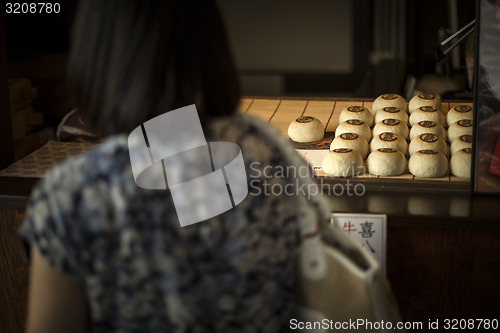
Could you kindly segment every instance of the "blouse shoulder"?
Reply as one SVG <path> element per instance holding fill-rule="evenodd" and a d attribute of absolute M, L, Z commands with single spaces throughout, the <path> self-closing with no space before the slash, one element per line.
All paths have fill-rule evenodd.
<path fill-rule="evenodd" d="M 76 244 L 82 244 L 89 235 L 89 230 L 102 230 L 98 220 L 91 217 L 103 214 L 100 210 L 109 206 L 103 204 L 105 200 L 112 200 L 114 186 L 108 186 L 115 180 L 117 174 L 126 172 L 127 164 L 122 162 L 129 157 L 126 151 L 126 137 L 114 137 L 95 148 L 79 156 L 71 158 L 49 170 L 44 177 L 37 182 L 33 189 L 27 205 L 25 219 L 19 231 L 21 238 L 29 244 L 35 247 L 55 269 L 75 279 L 79 279 L 81 275 L 79 271 L 85 250 L 78 253 Z M 81 223 L 83 214 L 87 217 L 85 223 Z"/>
<path fill-rule="evenodd" d="M 54 190 L 63 188 L 67 191 L 73 188 L 81 188 L 86 185 L 103 179 L 126 168 L 127 164 L 123 163 L 126 157 L 128 160 L 128 153 L 126 137 L 122 136 L 115 136 L 105 141 L 97 147 L 91 149 L 85 153 L 68 159 L 49 170 L 37 184 L 34 189 L 34 194 L 39 191 L 45 189 L 50 189 Z"/>

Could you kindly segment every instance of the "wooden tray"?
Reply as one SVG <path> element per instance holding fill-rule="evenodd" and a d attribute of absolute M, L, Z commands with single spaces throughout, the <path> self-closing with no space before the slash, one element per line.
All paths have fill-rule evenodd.
<path fill-rule="evenodd" d="M 334 137 L 334 132 L 337 127 L 340 113 L 344 109 L 352 105 L 364 106 L 371 110 L 373 99 L 347 99 L 343 98 L 335 99 L 276 98 L 243 98 L 239 107 L 239 112 L 253 115 L 261 118 L 275 127 L 288 139 L 288 126 L 297 117 L 305 115 L 313 116 L 321 120 L 325 127 L 325 138 L 317 143 L 298 143 L 290 141 L 296 149 L 329 149 L 329 145 Z M 403 175 L 392 177 L 380 177 L 366 173 L 351 179 L 343 179 L 331 177 L 320 171 L 316 171 L 315 175 L 322 184 L 344 183 L 348 181 L 362 182 L 367 189 L 386 190 L 406 190 L 410 189 L 421 192 L 431 191 L 436 192 L 458 192 L 465 193 L 470 191 L 470 180 L 456 177 L 450 174 L 439 178 L 418 178 L 407 172 Z M 469 102 L 451 101 L 442 101 L 442 109 L 445 116 L 450 108 L 462 104 L 473 105 Z"/>

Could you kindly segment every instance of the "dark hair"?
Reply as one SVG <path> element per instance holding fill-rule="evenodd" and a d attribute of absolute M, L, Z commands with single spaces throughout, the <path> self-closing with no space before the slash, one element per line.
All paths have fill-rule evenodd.
<path fill-rule="evenodd" d="M 226 37 L 221 17 L 213 0 L 80 0 L 73 29 L 68 69 L 69 80 L 74 86 L 78 103 L 90 125 L 104 134 L 127 133 L 147 120 L 171 110 L 195 103 L 203 123 L 214 117 L 232 114 L 235 110 L 239 99 L 239 85 Z"/>

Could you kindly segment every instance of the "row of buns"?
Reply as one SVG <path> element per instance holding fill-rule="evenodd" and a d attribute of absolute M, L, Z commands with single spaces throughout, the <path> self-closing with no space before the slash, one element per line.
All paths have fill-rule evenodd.
<path fill-rule="evenodd" d="M 408 166 L 409 172 L 418 177 L 440 177 L 446 174 L 449 167 L 456 177 L 470 178 L 470 167 L 472 140 L 472 108 L 467 105 L 461 105 L 451 108 L 445 117 L 441 110 L 441 100 L 432 94 L 421 94 L 414 97 L 408 103 L 398 94 L 385 94 L 378 97 L 372 105 L 372 111 L 363 106 L 351 106 L 343 110 L 339 116 L 339 124 L 335 132 L 335 138 L 331 143 L 330 150 L 323 162 L 323 171 L 333 176 L 350 176 L 364 170 L 363 162 L 366 158 L 366 164 L 370 173 L 381 176 L 395 176 L 405 172 L 407 163 L 406 156 L 410 156 Z M 304 138 L 295 136 L 299 131 L 293 131 L 294 123 L 302 125 L 307 122 L 309 127 L 318 126 L 316 131 L 305 130 L 316 133 L 315 140 L 322 140 L 324 128 L 320 121 L 313 117 L 300 117 L 289 126 L 289 135 L 292 140 L 299 141 Z M 449 166 L 447 156 L 452 155 Z M 449 125 L 448 132 L 444 129 Z M 406 140 L 410 140 L 409 146 Z"/>

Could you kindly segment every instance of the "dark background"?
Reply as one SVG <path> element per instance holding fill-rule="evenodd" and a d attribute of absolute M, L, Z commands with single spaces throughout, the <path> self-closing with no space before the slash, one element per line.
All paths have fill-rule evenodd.
<path fill-rule="evenodd" d="M 438 31 L 450 33 L 476 18 L 475 0 L 335 0 L 240 0 L 217 0 L 226 24 L 229 39 L 242 85 L 242 94 L 248 96 L 375 97 L 383 93 L 399 93 L 408 99 L 418 91 L 438 94 L 445 98 L 472 98 L 466 75 L 465 62 L 465 42 L 457 48 L 457 60 L 452 67 L 449 56 L 442 64 L 440 73 L 436 72 L 435 50 L 440 39 Z M 16 160 L 55 137 L 55 130 L 63 117 L 75 107 L 71 91 L 66 82 L 67 53 L 69 48 L 71 27 L 78 0 L 60 1 L 62 11 L 58 14 L 7 14 L 2 0 L 5 55 L 4 70 L 8 79 L 28 77 L 38 94 L 32 105 L 35 112 L 43 114 L 43 122 L 30 129 L 23 142 L 13 142 Z M 2 141 L 8 143 L 10 129 L 6 127 L 2 130 Z M 7 125 L 11 120 L 5 114 L 1 121 Z M 451 29 L 451 17 L 455 17 L 455 29 Z"/>
<path fill-rule="evenodd" d="M 286 70 L 239 67 L 245 94 L 269 95 L 279 93 L 283 95 L 303 95 L 374 97 L 381 93 L 394 92 L 404 93 L 404 85 L 408 76 L 419 78 L 426 74 L 435 73 L 435 51 L 438 41 L 438 29 L 449 28 L 449 0 L 352 0 L 348 11 L 344 6 L 337 6 L 349 17 L 350 31 L 350 46 L 343 43 L 339 47 L 350 47 L 352 69 L 348 72 L 312 71 L 307 70 L 309 58 L 304 57 L 303 62 L 294 69 Z M 7 53 L 11 78 L 24 75 L 33 79 L 35 85 L 49 79 L 40 73 L 42 69 L 37 69 L 37 61 L 43 62 L 40 58 L 53 56 L 50 66 L 43 71 L 52 69 L 54 73 L 53 80 L 59 80 L 64 69 L 64 55 L 68 49 L 70 28 L 77 0 L 64 0 L 61 5 L 62 13 L 41 15 L 4 14 Z M 390 24 L 402 9 L 404 16 L 404 39 L 399 47 L 405 51 L 403 57 L 396 56 L 383 59 L 376 63 L 370 60 L 371 54 L 374 50 L 375 25 L 378 19 Z M 229 15 L 237 15 L 235 5 L 242 8 L 260 4 L 259 10 L 266 13 L 273 3 L 281 9 L 276 14 L 286 17 L 287 12 L 300 11 L 300 6 L 312 1 L 286 1 L 278 0 L 263 2 L 243 0 L 231 5 L 229 0 L 218 0 L 219 6 L 226 20 L 229 37 L 235 29 L 245 29 L 257 34 L 265 34 L 270 32 L 259 30 L 259 19 L 271 20 L 273 16 L 256 17 L 253 26 L 236 26 Z M 456 0 L 458 27 L 463 26 L 475 17 L 475 0 Z M 266 84 L 259 84 L 259 89 L 245 84 L 247 77 L 274 76 L 282 83 L 278 90 L 270 88 L 266 92 Z M 346 31 L 337 31 L 327 35 L 318 41 L 318 45 L 322 43 L 333 43 Z M 452 75 L 464 75 L 463 45 L 460 45 L 460 66 Z M 231 41 L 236 55 L 245 45 L 245 40 Z M 322 10 L 324 6 L 323 0 L 312 0 L 318 6 L 307 6 L 307 10 Z M 305 32 L 313 38 L 322 32 L 313 30 Z M 293 36 L 283 34 L 282 40 L 293 41 Z M 376 14 L 376 7 L 381 8 L 382 14 Z M 306 11 L 303 16 L 306 21 L 309 16 Z M 259 58 L 259 64 L 266 61 Z M 394 9 L 399 12 L 393 16 Z M 306 28 L 308 23 L 301 22 Z M 327 9 L 332 9 L 331 3 Z M 266 49 L 266 43 L 261 48 Z"/>

